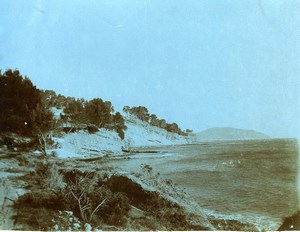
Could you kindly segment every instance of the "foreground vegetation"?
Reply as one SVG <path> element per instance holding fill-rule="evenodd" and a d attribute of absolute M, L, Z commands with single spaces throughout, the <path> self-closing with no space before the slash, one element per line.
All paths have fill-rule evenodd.
<path fill-rule="evenodd" d="M 22 153 L 12 157 L 20 166 L 26 167 L 25 174 L 15 178 L 23 183 L 26 193 L 18 198 L 14 205 L 15 214 L 14 219 L 17 230 L 69 230 L 73 231 L 84 230 L 210 230 L 214 228 L 221 230 L 238 230 L 257 231 L 254 226 L 244 224 L 234 220 L 222 220 L 212 217 L 207 219 L 210 226 L 199 223 L 198 216 L 188 212 L 180 205 L 163 197 L 160 192 L 147 190 L 127 176 L 121 175 L 115 170 L 107 165 L 107 158 L 102 158 L 96 162 L 75 160 L 64 161 L 53 157 L 44 158 L 30 153 Z M 154 172 L 150 179 L 164 189 L 164 184 L 172 185 L 171 180 L 162 181 Z M 142 171 L 152 173 L 152 169 L 149 165 L 145 165 Z"/>
<path fill-rule="evenodd" d="M 191 216 L 185 212 L 183 208 L 177 204 L 169 201 L 160 196 L 158 192 L 147 191 L 141 187 L 141 185 L 133 181 L 129 178 L 115 173 L 110 169 L 98 168 L 91 172 L 86 170 L 91 168 L 91 163 L 77 162 L 75 167 L 70 168 L 69 165 L 54 158 L 46 159 L 42 161 L 37 158 L 27 154 L 18 159 L 21 164 L 26 164 L 30 162 L 32 169 L 23 176 L 17 177 L 24 182 L 27 193 L 22 196 L 16 201 L 14 206 L 16 214 L 14 218 L 20 229 L 27 230 L 85 230 L 90 229 L 113 230 L 202 230 L 207 228 L 191 223 Z"/>

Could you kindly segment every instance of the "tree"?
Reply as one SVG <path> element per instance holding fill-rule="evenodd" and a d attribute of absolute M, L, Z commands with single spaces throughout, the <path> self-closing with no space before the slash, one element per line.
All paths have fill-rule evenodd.
<path fill-rule="evenodd" d="M 13 71 L 10 69 L 3 73 L 3 75 L 0 71 L 0 108 L 3 109 L 0 113 L 0 131 L 8 131 L 26 135 L 33 135 L 37 124 L 36 117 L 32 117 L 41 103 L 41 94 L 39 90 L 32 83 L 28 77 L 23 78 L 18 70 Z M 42 121 L 47 124 L 48 120 L 43 118 Z"/>
<path fill-rule="evenodd" d="M 87 115 L 87 119 L 90 123 L 95 125 L 100 128 L 111 122 L 111 113 L 113 110 L 112 106 L 110 102 L 105 102 L 101 99 L 99 98 L 95 98 L 97 99 L 93 99 L 86 104 L 85 109 L 85 114 Z"/>
<path fill-rule="evenodd" d="M 155 114 L 151 114 L 150 117 L 150 124 L 153 126 L 159 126 L 159 120 Z"/>
<path fill-rule="evenodd" d="M 56 103 L 55 98 L 56 100 L 57 96 L 55 92 L 56 91 L 50 90 L 42 90 L 40 91 L 41 95 L 42 100 L 41 98 L 41 100 L 43 105 L 47 106 L 48 108 L 52 107 L 56 107 Z"/>
<path fill-rule="evenodd" d="M 115 129 L 121 139 L 123 140 L 125 136 L 124 131 L 124 130 L 128 129 L 127 128 L 125 124 L 125 121 L 121 114 L 118 112 L 117 111 L 115 115 L 113 115 L 113 120 L 115 127 Z"/>
<path fill-rule="evenodd" d="M 124 105 L 123 110 L 127 115 L 132 115 L 143 121 L 148 122 L 150 125 L 162 128 L 173 133 L 177 133 L 177 134 L 186 136 L 188 135 L 187 133 L 182 131 L 176 123 L 172 123 L 172 124 L 167 123 L 165 119 L 159 119 L 155 114 L 151 114 L 150 116 L 148 109 L 146 107 L 142 106 L 134 107 L 125 106 Z"/>
<path fill-rule="evenodd" d="M 64 109 L 64 113 L 67 117 L 68 118 L 74 123 L 79 123 L 83 121 L 84 121 L 85 117 L 84 116 L 84 102 L 81 100 L 75 100 L 75 99 L 73 100 L 67 104 L 67 105 Z"/>
<path fill-rule="evenodd" d="M 53 121 L 53 116 L 48 107 L 43 104 L 41 91 L 35 87 L 27 76 L 23 77 L 17 69 L 13 71 L 10 69 L 2 74 L 0 71 L 0 108 L 3 109 L 0 113 L 0 131 L 12 132 L 23 135 L 34 137 L 38 137 L 43 148 L 44 153 L 46 150 L 46 134 L 51 128 Z"/>
<path fill-rule="evenodd" d="M 165 129 L 167 125 L 166 120 L 164 119 L 159 119 L 158 126 L 161 128 Z"/>
<path fill-rule="evenodd" d="M 135 116 L 139 119 L 143 121 L 149 122 L 149 118 L 150 116 L 147 108 L 143 106 L 133 107 L 131 107 L 131 108 L 127 106 L 123 108 L 123 111 L 130 114 Z"/>
<path fill-rule="evenodd" d="M 53 113 L 41 103 L 39 103 L 36 108 L 32 113 L 31 116 L 32 120 L 35 122 L 34 125 L 33 131 L 38 137 L 39 142 L 40 146 L 40 149 L 44 155 L 47 155 L 47 147 L 49 138 L 48 137 L 48 132 L 53 128 L 54 122 L 53 117 Z"/>
<path fill-rule="evenodd" d="M 171 123 L 173 124 L 167 124 L 165 128 L 167 131 L 180 134 L 181 131 L 179 127 L 176 123 Z"/>

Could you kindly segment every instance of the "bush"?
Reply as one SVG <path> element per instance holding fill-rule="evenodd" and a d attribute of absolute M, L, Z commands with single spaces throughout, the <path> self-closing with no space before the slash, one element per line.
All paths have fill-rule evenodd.
<path fill-rule="evenodd" d="M 40 208 L 26 207 L 22 205 L 19 206 L 18 209 L 16 205 L 17 213 L 18 211 L 17 215 L 13 216 L 13 219 L 17 221 L 18 223 L 19 224 L 23 226 L 22 230 L 27 231 L 33 230 L 38 231 L 47 231 L 51 230 L 51 224 L 52 224 L 51 220 L 57 215 L 57 211 L 44 208 Z"/>
<path fill-rule="evenodd" d="M 149 194 L 138 184 L 134 182 L 130 179 L 126 177 L 122 176 L 116 176 L 114 175 L 105 183 L 109 189 L 113 192 L 120 192 L 126 194 L 126 195 L 129 199 L 131 204 L 133 203 L 137 205 L 143 204 L 148 198 L 149 200 Z"/>
<path fill-rule="evenodd" d="M 28 166 L 30 164 L 29 160 L 27 156 L 23 154 L 21 154 L 16 157 L 16 158 L 18 161 L 20 166 Z"/>
<path fill-rule="evenodd" d="M 65 202 L 63 197 L 59 194 L 54 194 L 50 192 L 40 191 L 33 191 L 35 192 L 30 192 L 20 196 L 16 204 L 16 207 L 20 207 L 20 206 L 28 208 L 43 208 L 53 210 L 60 210 L 64 209 L 65 205 Z"/>
<path fill-rule="evenodd" d="M 43 162 L 35 160 L 35 159 L 29 156 L 30 157 L 24 157 L 24 159 L 21 155 L 18 159 L 18 160 L 21 164 L 25 162 L 30 162 L 30 165 L 31 164 L 35 163 L 35 171 L 32 171 L 26 175 L 20 178 L 26 181 L 30 187 L 34 187 L 39 190 L 44 190 L 46 195 L 47 191 L 49 193 L 59 194 L 65 189 L 66 185 L 62 174 L 61 173 L 61 172 L 56 164 L 51 164 L 45 160 Z"/>
<path fill-rule="evenodd" d="M 29 192 L 19 198 L 15 204 L 18 209 L 17 214 L 18 222 L 23 223 L 28 225 L 30 230 L 52 230 L 53 228 L 74 230 L 77 228 L 82 230 L 85 223 L 89 224 L 94 228 L 105 225 L 109 225 L 107 228 L 123 229 L 130 225 L 128 213 L 132 205 L 143 211 L 146 217 L 134 221 L 130 228 L 150 229 L 184 230 L 191 229 L 205 229 L 198 227 L 196 228 L 189 224 L 188 219 L 181 207 L 163 198 L 157 193 L 144 190 L 141 186 L 127 177 L 114 175 L 108 178 L 108 175 L 102 175 L 95 173 L 87 173 L 76 170 L 65 172 L 59 170 L 56 165 L 45 163 L 40 163 L 36 168 L 36 174 L 31 175 L 32 177 L 31 181 L 38 187 L 35 191 Z M 60 211 L 66 211 L 75 213 L 70 218 L 78 223 L 77 227 L 68 223 L 64 213 L 58 216 Z M 77 222 L 74 218 L 80 219 L 80 223 Z M 145 228 L 144 225 L 149 225 Z"/>
<path fill-rule="evenodd" d="M 106 181 L 99 176 L 98 174 L 84 173 L 78 171 L 66 172 L 64 177 L 68 179 L 68 188 L 67 192 L 68 200 L 68 204 L 75 215 L 79 217 L 83 222 L 95 224 L 104 223 L 119 225 L 123 225 L 126 220 L 126 216 L 129 209 L 129 200 L 123 193 L 113 192 L 107 188 L 104 184 Z"/>
<path fill-rule="evenodd" d="M 189 224 L 189 220 L 182 207 L 161 197 L 157 192 L 148 191 L 143 189 L 141 185 L 134 182 L 130 179 L 126 177 L 122 176 L 117 176 L 113 175 L 106 183 L 107 187 L 113 192 L 120 192 L 127 196 L 130 205 L 132 205 L 146 212 L 149 217 L 156 221 L 156 226 L 149 228 L 155 230 L 164 228 L 167 230 L 202 230 L 206 228 Z M 152 169 L 149 165 L 145 165 L 145 170 L 150 173 L 154 173 Z M 148 223 L 147 221 L 142 223 Z"/>
<path fill-rule="evenodd" d="M 2 141 L 2 143 L 8 147 L 8 148 L 12 148 L 16 145 L 14 139 L 8 136 L 3 136 Z"/>
<path fill-rule="evenodd" d="M 130 208 L 129 201 L 128 197 L 125 194 L 121 193 L 112 193 L 107 201 L 107 202 L 103 207 L 98 213 L 98 214 L 105 224 L 113 224 L 119 226 L 123 226 L 126 221 L 126 217 L 128 212 Z"/>
<path fill-rule="evenodd" d="M 59 169 L 57 165 L 52 165 L 48 171 L 48 175 L 46 179 L 45 180 L 44 184 L 45 188 L 51 189 L 52 191 L 56 193 L 61 191 L 65 188 L 66 184 L 64 181 L 63 176 L 59 173 Z"/>
<path fill-rule="evenodd" d="M 74 211 L 74 215 L 79 218 L 81 217 L 82 222 L 92 222 L 93 216 L 97 211 L 96 209 L 104 198 L 112 194 L 110 191 L 99 187 L 97 183 L 96 175 L 89 176 L 83 173 L 78 173 L 72 178 L 76 181 L 74 183 L 70 180 L 65 181 L 62 175 L 59 171 L 56 165 L 45 163 L 39 163 L 36 168 L 36 172 L 32 173 L 29 180 L 31 182 L 38 187 L 31 192 L 29 192 L 19 198 L 15 204 L 18 213 L 17 218 L 21 217 L 21 222 L 31 227 L 28 229 L 41 230 L 47 230 L 53 227 L 51 220 L 57 211 L 69 210 Z M 45 215 L 38 215 L 37 210 L 45 211 Z M 74 196 L 82 200 L 80 203 Z M 84 207 L 84 212 L 82 212 L 82 207 Z M 37 214 L 39 218 L 35 218 Z"/>

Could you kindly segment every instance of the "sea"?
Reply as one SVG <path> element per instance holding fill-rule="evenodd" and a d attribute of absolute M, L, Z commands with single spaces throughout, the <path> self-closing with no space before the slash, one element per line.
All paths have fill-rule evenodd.
<path fill-rule="evenodd" d="M 140 153 L 133 155 L 122 163 L 122 168 L 133 171 L 143 164 L 148 164 L 164 178 L 169 179 L 186 190 L 197 202 L 203 209 L 206 214 L 220 218 L 238 220 L 242 222 L 254 224 L 261 230 L 275 230 L 279 228 L 284 218 L 291 215 L 300 209 L 300 203 L 299 199 L 300 187 L 299 169 L 300 163 L 299 158 L 298 141 L 294 139 L 272 139 L 268 140 L 226 141 L 204 142 L 197 144 L 136 148 Z"/>

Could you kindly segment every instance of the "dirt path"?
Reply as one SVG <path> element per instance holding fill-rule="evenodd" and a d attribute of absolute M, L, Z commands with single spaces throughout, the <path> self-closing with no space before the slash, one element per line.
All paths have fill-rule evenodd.
<path fill-rule="evenodd" d="M 17 229 L 14 221 L 12 217 L 14 216 L 14 211 L 13 206 L 16 199 L 21 195 L 25 193 L 25 191 L 18 186 L 18 183 L 13 178 L 19 175 L 23 175 L 20 173 L 14 173 L 7 171 L 8 166 L 9 168 L 16 166 L 11 164 L 11 161 L 3 160 L 1 160 L 0 171 L 0 230 L 10 230 Z"/>
<path fill-rule="evenodd" d="M 0 180 L 0 203 L 1 207 L 0 214 L 0 229 L 8 230 L 13 229 L 14 221 L 13 221 L 12 217 L 14 213 L 12 206 L 13 206 L 13 202 L 17 197 L 17 195 L 10 182 L 8 178 L 4 178 Z"/>

